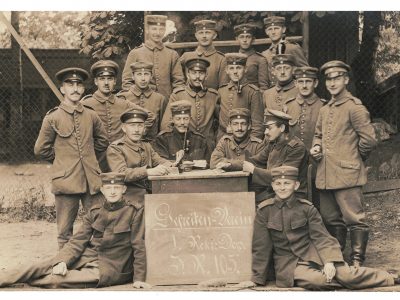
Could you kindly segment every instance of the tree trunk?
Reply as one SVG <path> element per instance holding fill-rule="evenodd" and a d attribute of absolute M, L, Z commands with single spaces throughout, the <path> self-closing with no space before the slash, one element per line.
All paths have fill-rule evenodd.
<path fill-rule="evenodd" d="M 376 52 L 379 40 L 379 27 L 382 22 L 382 12 L 367 11 L 363 13 L 363 23 L 362 40 L 360 45 L 360 49 L 352 64 L 354 79 L 356 86 L 357 95 L 372 113 L 376 109 L 377 89 L 376 91 L 377 84 L 375 78 L 375 73 L 373 68 L 374 56 Z"/>

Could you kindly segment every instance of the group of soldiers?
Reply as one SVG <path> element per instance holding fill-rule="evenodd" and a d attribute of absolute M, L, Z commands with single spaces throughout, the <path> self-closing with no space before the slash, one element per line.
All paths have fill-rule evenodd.
<path fill-rule="evenodd" d="M 368 239 L 369 228 L 365 221 L 362 188 L 367 179 L 364 161 L 376 145 L 375 133 L 367 109 L 346 88 L 349 81 L 350 66 L 341 61 L 329 61 L 319 69 L 309 66 L 301 47 L 285 39 L 285 18 L 274 16 L 264 19 L 265 31 L 273 44 L 261 54 L 255 51 L 252 45 L 256 28 L 250 24 L 237 25 L 234 29 L 240 48 L 238 53 L 221 53 L 212 45 L 218 34 L 215 21 L 205 20 L 195 22 L 195 35 L 199 46 L 193 51 L 184 53 L 181 57 L 162 43 L 166 28 L 167 16 L 149 15 L 146 19 L 147 39 L 144 44 L 129 53 L 122 74 L 122 91 L 114 94 L 119 68 L 115 62 L 108 60 L 97 61 L 90 69 L 97 91 L 83 98 L 84 82 L 90 76 L 86 70 L 74 67 L 61 70 L 56 74 L 64 101 L 46 114 L 35 147 L 35 154 L 53 164 L 52 189 L 55 197 L 60 254 L 50 262 L 6 282 L 27 281 L 32 274 L 46 274 L 45 280 L 34 279 L 39 286 L 53 286 L 54 282 L 48 278 L 50 265 L 54 274 L 65 276 L 68 267 L 85 272 L 64 282 L 64 288 L 78 282 L 86 286 L 92 284 L 100 286 L 127 282 L 121 273 L 133 275 L 137 288 L 146 287 L 142 216 L 145 194 L 151 192 L 148 176 L 169 174 L 184 161 L 205 160 L 211 169 L 249 172 L 249 190 L 255 192 L 257 209 L 253 243 L 253 281 L 242 283 L 247 287 L 265 283 L 270 257 L 273 251 L 277 284 L 290 287 L 296 284 L 310 289 L 324 289 L 342 286 L 353 288 L 392 285 L 399 279 L 386 272 L 363 267 Z M 116 263 L 120 269 L 111 271 L 110 261 L 119 260 L 115 255 L 111 258 L 104 254 L 112 243 L 123 243 L 112 235 L 129 233 L 123 240 L 133 248 L 133 268 Z M 71 239 L 73 226 L 80 202 L 88 213 L 83 230 Z M 331 99 L 323 100 L 315 93 L 319 71 L 324 77 Z M 342 256 L 349 230 L 352 249 L 348 266 Z M 87 247 L 99 253 L 82 264 L 82 255 L 87 258 Z M 279 256 L 290 251 L 293 259 L 282 264 Z M 333 284 L 336 269 L 342 278 Z M 313 277 L 311 270 L 318 271 L 319 277 Z M 321 284 L 321 275 L 329 284 Z M 132 263 L 125 255 L 124 262 Z M 107 268 L 100 267 L 106 260 Z"/>

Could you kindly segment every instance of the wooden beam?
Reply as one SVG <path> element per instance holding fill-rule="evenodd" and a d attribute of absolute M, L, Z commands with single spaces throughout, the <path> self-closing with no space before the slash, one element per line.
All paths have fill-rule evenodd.
<path fill-rule="evenodd" d="M 308 61 L 309 57 L 309 12 L 307 11 L 303 11 L 302 16 L 303 22 L 303 26 L 302 30 L 303 40 L 302 47 L 304 52 L 307 59 Z"/>
<path fill-rule="evenodd" d="M 179 43 L 166 43 L 165 45 L 173 49 L 191 48 L 195 48 L 198 46 L 198 42 L 183 42 Z M 239 46 L 238 41 L 236 40 L 230 40 L 226 41 L 214 41 L 213 44 L 216 47 Z M 262 39 L 256 39 L 253 41 L 253 45 L 267 45 L 272 43 L 270 38 L 264 38 Z M 286 37 L 286 40 L 293 42 L 302 42 L 304 37 L 300 36 L 293 36 L 291 37 Z"/>
<path fill-rule="evenodd" d="M 62 95 L 56 86 L 50 78 L 27 46 L 24 42 L 20 36 L 2 12 L 0 12 L 0 20 L 7 28 L 30 60 L 39 73 L 59 100 L 61 102 L 63 101 L 63 97 Z"/>
<path fill-rule="evenodd" d="M 392 190 L 396 189 L 400 189 L 400 179 L 388 179 L 390 180 L 373 181 L 369 181 L 363 188 L 363 192 L 366 193 L 379 192 Z"/>

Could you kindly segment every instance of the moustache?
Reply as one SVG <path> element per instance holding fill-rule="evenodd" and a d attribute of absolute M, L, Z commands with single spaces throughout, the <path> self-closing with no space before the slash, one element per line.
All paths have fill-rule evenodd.
<path fill-rule="evenodd" d="M 244 133 L 246 131 L 242 130 L 237 130 L 234 132 L 239 133 Z"/>

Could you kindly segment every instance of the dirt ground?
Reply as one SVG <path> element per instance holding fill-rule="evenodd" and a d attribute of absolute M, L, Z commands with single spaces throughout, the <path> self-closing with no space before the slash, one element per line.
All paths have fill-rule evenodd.
<path fill-rule="evenodd" d="M 371 226 L 371 230 L 370 241 L 368 246 L 366 266 L 400 270 L 400 207 L 399 203 L 400 191 L 392 191 L 378 194 L 366 194 L 365 205 L 368 221 Z M 0 271 L 2 272 L 15 267 L 20 268 L 40 260 L 51 257 L 57 251 L 56 234 L 56 224 L 43 221 L 30 221 L 25 223 L 0 223 L 0 239 L 1 243 L 0 252 Z M 155 287 L 154 290 L 177 290 L 181 291 L 196 290 L 200 290 L 195 286 L 171 286 L 167 287 Z M 5 290 L 14 290 L 18 289 L 29 290 L 37 290 L 37 288 L 33 288 L 26 285 L 19 285 Z M 374 291 L 400 291 L 400 286 L 383 288 L 371 289 Z M 123 285 L 110 288 L 106 290 L 131 290 L 131 285 Z M 256 288 L 256 290 L 283 290 L 276 288 L 271 282 L 264 288 Z M 224 288 L 212 289 L 210 290 L 223 290 L 227 291 L 237 290 L 232 286 L 228 286 Z M 302 289 L 290 289 L 291 291 Z"/>

